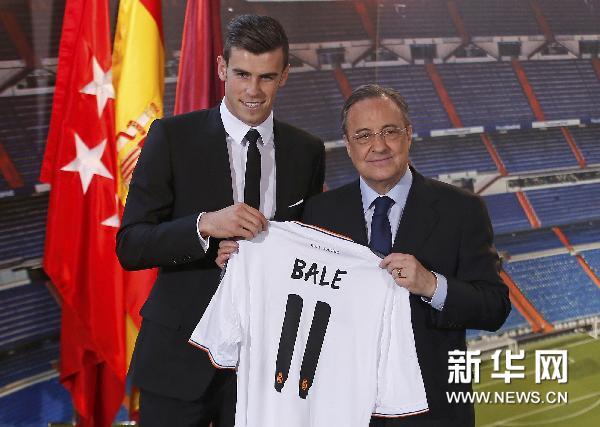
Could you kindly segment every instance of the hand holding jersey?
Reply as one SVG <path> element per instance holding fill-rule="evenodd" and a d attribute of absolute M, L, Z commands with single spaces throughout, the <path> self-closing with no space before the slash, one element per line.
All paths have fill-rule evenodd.
<path fill-rule="evenodd" d="M 367 426 L 373 413 L 385 416 L 403 416 L 427 411 L 427 402 L 412 333 L 408 292 L 395 284 L 386 271 L 378 267 L 378 258 L 365 247 L 331 234 L 297 223 L 280 223 L 272 222 L 266 232 L 249 241 L 239 241 L 240 253 L 231 258 L 219 288 L 189 341 L 206 350 L 216 366 L 238 368 L 238 391 L 235 426 L 280 426 L 285 416 L 285 426 Z"/>

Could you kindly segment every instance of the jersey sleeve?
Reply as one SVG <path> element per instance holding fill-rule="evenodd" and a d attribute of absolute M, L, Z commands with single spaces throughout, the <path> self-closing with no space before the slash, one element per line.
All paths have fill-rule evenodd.
<path fill-rule="evenodd" d="M 428 405 L 420 368 L 416 352 L 410 313 L 409 293 L 403 288 L 395 286 L 387 303 L 384 313 L 378 365 L 377 392 L 376 404 L 372 416 L 390 418 L 401 417 L 419 414 L 428 411 Z"/>
<path fill-rule="evenodd" d="M 203 315 L 189 339 L 189 343 L 207 352 L 213 365 L 218 368 L 236 369 L 238 363 L 239 355 L 239 348 L 242 338 L 242 330 L 241 317 L 244 309 L 243 302 L 243 296 L 246 283 L 243 279 L 243 264 L 240 254 L 231 258 L 217 290 Z"/>

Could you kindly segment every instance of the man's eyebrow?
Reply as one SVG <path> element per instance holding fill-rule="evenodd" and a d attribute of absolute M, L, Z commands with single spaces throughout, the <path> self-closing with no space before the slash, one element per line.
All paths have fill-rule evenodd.
<path fill-rule="evenodd" d="M 271 73 L 267 73 L 259 74 L 259 77 L 263 78 L 267 77 L 270 78 L 274 78 L 278 76 L 280 74 L 276 72 L 269 72 Z M 251 74 L 249 71 L 239 68 L 232 68 L 232 71 L 236 73 Z"/>

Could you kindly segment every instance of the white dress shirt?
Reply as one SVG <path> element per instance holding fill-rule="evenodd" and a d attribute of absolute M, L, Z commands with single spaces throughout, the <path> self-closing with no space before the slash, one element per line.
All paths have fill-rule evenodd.
<path fill-rule="evenodd" d="M 395 239 L 405 206 L 410 188 L 412 184 L 413 176 L 409 167 L 406 172 L 396 185 L 385 194 L 381 195 L 374 190 L 360 177 L 360 187 L 368 240 L 370 241 L 371 227 L 372 218 L 375 210 L 374 203 L 375 199 L 381 196 L 389 196 L 395 203 L 389 208 L 388 217 L 390 224 L 393 242 Z M 436 289 L 431 299 L 421 298 L 437 310 L 442 310 L 447 294 L 447 279 L 443 275 L 433 272 L 437 280 L 437 284 Z"/>
<path fill-rule="evenodd" d="M 232 182 L 233 199 L 235 203 L 244 201 L 244 186 L 248 145 L 245 135 L 252 128 L 258 130 L 260 137 L 257 142 L 257 146 L 261 155 L 260 210 L 268 220 L 274 217 L 276 207 L 275 204 L 276 186 L 275 173 L 276 169 L 275 158 L 273 111 L 266 120 L 257 126 L 252 127 L 241 121 L 230 112 L 223 99 L 220 106 L 220 114 L 226 134 L 226 138 Z M 198 216 L 197 225 L 198 233 L 203 249 L 207 251 L 210 241 L 210 237 L 205 239 L 200 235 L 199 228 L 200 218 L 204 212 Z"/>

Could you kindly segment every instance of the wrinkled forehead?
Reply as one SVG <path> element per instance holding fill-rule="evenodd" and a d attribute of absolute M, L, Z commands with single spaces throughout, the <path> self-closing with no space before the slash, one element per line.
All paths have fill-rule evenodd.
<path fill-rule="evenodd" d="M 349 109 L 347 115 L 347 130 L 351 133 L 361 129 L 379 130 L 388 126 L 393 126 L 401 128 L 408 126 L 408 122 L 404 114 L 400 108 L 392 99 L 383 96 L 381 97 L 365 98 L 354 103 Z"/>

